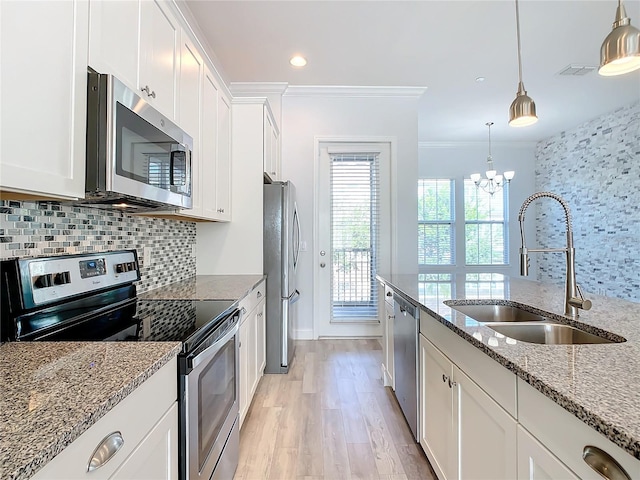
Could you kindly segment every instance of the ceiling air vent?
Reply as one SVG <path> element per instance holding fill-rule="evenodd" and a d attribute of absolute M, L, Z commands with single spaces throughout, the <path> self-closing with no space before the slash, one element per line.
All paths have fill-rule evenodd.
<path fill-rule="evenodd" d="M 570 64 L 561 70 L 557 75 L 564 76 L 584 76 L 597 69 L 598 67 L 594 66 L 584 65 L 580 65 Z"/>

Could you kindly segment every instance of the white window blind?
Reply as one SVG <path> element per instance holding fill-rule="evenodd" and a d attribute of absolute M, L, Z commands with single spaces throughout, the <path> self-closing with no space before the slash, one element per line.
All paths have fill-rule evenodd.
<path fill-rule="evenodd" d="M 467 265 L 509 265 L 508 238 L 508 210 L 509 184 L 505 185 L 503 189 L 491 195 L 481 189 L 476 187 L 473 181 L 465 178 L 464 185 L 465 219 L 465 252 Z"/>
<path fill-rule="evenodd" d="M 371 153 L 341 153 L 331 155 L 330 185 L 331 191 L 330 211 L 331 219 L 332 276 L 331 284 L 332 314 L 332 322 L 352 322 L 377 320 L 377 286 L 375 278 L 378 263 L 379 221 L 379 155 Z"/>
<path fill-rule="evenodd" d="M 454 190 L 454 181 L 450 179 L 418 179 L 418 262 L 420 266 L 433 265 L 455 265 L 455 242 L 454 227 L 455 223 Z"/>

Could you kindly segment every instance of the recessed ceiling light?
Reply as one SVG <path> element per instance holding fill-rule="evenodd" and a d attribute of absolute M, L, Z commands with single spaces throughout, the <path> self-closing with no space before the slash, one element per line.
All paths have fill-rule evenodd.
<path fill-rule="evenodd" d="M 290 59 L 290 64 L 293 66 L 298 67 L 302 67 L 306 65 L 307 61 L 304 57 L 300 56 L 295 56 Z"/>
<path fill-rule="evenodd" d="M 483 82 L 485 81 L 485 77 L 479 76 L 480 77 L 476 77 L 475 81 L 479 83 Z"/>

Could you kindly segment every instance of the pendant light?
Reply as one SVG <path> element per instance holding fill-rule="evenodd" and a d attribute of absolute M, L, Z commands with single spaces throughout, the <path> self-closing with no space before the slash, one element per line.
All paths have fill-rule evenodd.
<path fill-rule="evenodd" d="M 509 125 L 515 127 L 522 127 L 532 125 L 538 121 L 535 104 L 533 100 L 528 96 L 522 81 L 522 72 L 521 49 L 520 37 L 519 14 L 518 0 L 515 0 L 516 10 L 517 49 L 519 76 L 518 90 L 515 99 L 510 106 L 509 115 L 510 113 Z"/>
<path fill-rule="evenodd" d="M 618 0 L 618 5 L 615 20 L 613 24 L 613 29 L 605 39 L 601 47 L 601 58 L 600 67 L 598 71 L 600 75 L 607 76 L 613 76 L 628 73 L 640 68 L 640 31 L 631 25 L 624 6 L 621 0 Z"/>
<path fill-rule="evenodd" d="M 505 183 L 509 183 L 516 173 L 513 171 L 505 171 L 503 175 L 497 173 L 494 167 L 491 151 L 491 126 L 495 123 L 491 122 L 487 122 L 485 125 L 489 128 L 489 153 L 487 157 L 487 171 L 485 172 L 486 178 L 481 178 L 481 174 L 475 173 L 470 175 L 470 179 L 475 183 L 476 187 L 481 188 L 486 192 L 492 195 L 502 189 Z"/>

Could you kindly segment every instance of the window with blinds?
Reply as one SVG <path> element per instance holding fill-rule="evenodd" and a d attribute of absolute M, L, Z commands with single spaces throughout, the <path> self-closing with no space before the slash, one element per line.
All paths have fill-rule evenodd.
<path fill-rule="evenodd" d="M 331 163 L 330 172 L 330 197 L 332 268 L 331 287 L 332 309 L 332 322 L 340 322 L 377 321 L 377 286 L 375 278 L 378 263 L 379 221 L 379 154 L 330 154 Z"/>
<path fill-rule="evenodd" d="M 473 181 L 465 178 L 464 185 L 465 235 L 465 253 L 467 265 L 505 265 L 509 264 L 508 247 L 508 184 L 501 190 L 492 195 L 475 186 Z"/>
<path fill-rule="evenodd" d="M 454 192 L 454 181 L 450 179 L 418 179 L 418 262 L 420 266 L 433 265 L 455 265 L 455 242 L 454 227 L 455 223 Z"/>

